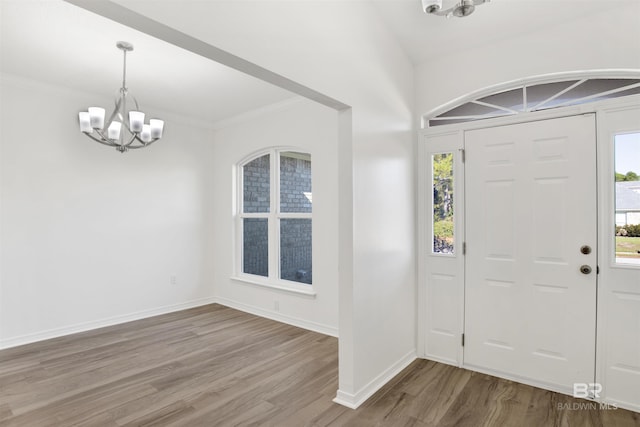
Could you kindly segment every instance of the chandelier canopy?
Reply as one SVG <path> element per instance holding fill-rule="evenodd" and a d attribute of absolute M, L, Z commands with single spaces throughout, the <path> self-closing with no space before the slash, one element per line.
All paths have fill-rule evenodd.
<path fill-rule="evenodd" d="M 458 17 L 464 17 L 468 16 L 474 12 L 476 6 L 489 2 L 491 0 L 459 0 L 453 5 L 443 10 L 443 0 L 422 0 L 422 6 L 425 13 L 449 18 L 453 16 Z"/>
<path fill-rule="evenodd" d="M 133 45 L 127 42 L 119 41 L 116 45 L 118 49 L 122 50 L 124 54 L 122 87 L 118 91 L 115 101 L 115 106 L 114 110 L 105 123 L 105 109 L 100 107 L 90 107 L 85 111 L 79 113 L 80 130 L 91 139 L 102 144 L 113 147 L 122 153 L 132 149 L 145 148 L 161 138 L 163 134 L 164 121 L 156 119 L 150 119 L 148 124 L 144 124 L 145 114 L 140 111 L 137 101 L 129 92 L 126 86 L 126 53 L 133 50 Z"/>

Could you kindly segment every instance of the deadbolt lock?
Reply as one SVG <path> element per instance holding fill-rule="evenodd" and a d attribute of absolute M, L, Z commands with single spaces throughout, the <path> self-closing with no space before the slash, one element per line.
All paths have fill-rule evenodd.
<path fill-rule="evenodd" d="M 585 274 L 590 274 L 592 270 L 590 266 L 586 265 L 582 265 L 580 268 L 581 273 Z"/>
<path fill-rule="evenodd" d="M 587 245 L 585 245 L 580 248 L 581 253 L 587 255 L 591 253 L 591 247 Z"/>

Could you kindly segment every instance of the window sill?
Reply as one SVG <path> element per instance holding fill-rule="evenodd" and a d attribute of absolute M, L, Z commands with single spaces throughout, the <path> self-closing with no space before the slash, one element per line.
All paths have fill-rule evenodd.
<path fill-rule="evenodd" d="M 237 281 L 242 283 L 261 287 L 308 297 L 315 298 L 316 294 L 311 285 L 299 285 L 302 286 L 307 286 L 311 289 L 303 289 L 296 286 L 283 283 L 275 282 L 265 278 L 264 280 L 250 276 L 232 276 L 231 280 Z"/>

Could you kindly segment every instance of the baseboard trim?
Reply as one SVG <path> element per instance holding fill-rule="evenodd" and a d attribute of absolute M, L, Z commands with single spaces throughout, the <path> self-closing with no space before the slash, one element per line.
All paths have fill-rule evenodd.
<path fill-rule="evenodd" d="M 605 397 L 606 398 L 602 399 L 602 403 L 614 405 L 619 408 L 628 410 L 634 412 L 640 413 L 640 405 L 623 401 L 622 401 L 615 399 L 609 399 Z"/>
<path fill-rule="evenodd" d="M 446 358 L 444 358 L 429 354 L 427 354 L 423 357 L 419 357 L 426 360 L 428 360 L 433 361 L 444 364 L 457 367 L 461 367 L 459 362 L 457 360 Z"/>
<path fill-rule="evenodd" d="M 516 375 L 509 374 L 494 370 L 473 365 L 463 364 L 462 369 L 464 369 L 496 377 L 542 389 L 570 396 L 573 396 L 573 392 L 572 388 L 552 384 L 541 381 L 538 381 Z M 615 405 L 619 408 L 626 409 L 635 412 L 640 412 L 640 406 L 632 403 L 609 398 L 605 397 L 597 399 L 583 399 L 589 402 Z"/>
<path fill-rule="evenodd" d="M 508 380 L 538 388 L 566 395 L 572 396 L 572 390 L 567 387 L 563 387 L 559 385 L 536 380 L 529 378 L 494 370 L 480 366 L 469 364 L 464 364 L 460 367 L 464 369 Z"/>
<path fill-rule="evenodd" d="M 357 392 L 353 394 L 338 390 L 333 402 L 340 404 L 351 409 L 356 409 L 410 364 L 417 359 L 416 351 L 412 350 L 389 367 Z"/>
<path fill-rule="evenodd" d="M 129 322 L 155 316 L 183 310 L 215 303 L 215 298 L 210 297 L 180 303 L 156 308 L 144 310 L 128 314 L 111 317 L 48 330 L 6 339 L 0 340 L 0 349 L 6 349 L 49 339 L 56 338 L 68 335 Z"/>
<path fill-rule="evenodd" d="M 287 315 L 277 312 L 275 312 L 258 307 L 238 302 L 237 301 L 222 297 L 216 297 L 214 299 L 216 303 L 251 314 L 277 321 L 312 331 L 335 337 L 338 337 L 338 329 L 330 326 Z"/>

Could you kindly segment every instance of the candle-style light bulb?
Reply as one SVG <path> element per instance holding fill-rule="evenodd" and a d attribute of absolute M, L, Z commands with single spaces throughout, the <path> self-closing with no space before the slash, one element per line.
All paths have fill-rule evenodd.
<path fill-rule="evenodd" d="M 157 139 L 161 138 L 163 134 L 163 130 L 164 122 L 163 120 L 155 119 L 150 119 L 151 138 L 153 139 Z"/>
<path fill-rule="evenodd" d="M 88 112 L 90 116 L 90 124 L 93 129 L 97 129 L 101 130 L 104 127 L 105 109 L 100 107 L 89 107 Z"/>
<path fill-rule="evenodd" d="M 88 133 L 92 133 L 93 129 L 90 122 L 90 116 L 89 112 L 79 112 L 79 120 L 80 128 L 81 132 Z"/>
<path fill-rule="evenodd" d="M 120 136 L 121 128 L 121 123 L 117 121 L 113 121 L 110 125 L 107 131 L 108 133 L 108 138 L 112 140 L 118 140 Z"/>
<path fill-rule="evenodd" d="M 151 130 L 150 125 L 144 124 L 142 130 L 140 134 L 140 139 L 145 143 L 150 142 L 152 138 L 151 137 Z"/>
<path fill-rule="evenodd" d="M 134 111 L 129 111 L 129 122 L 130 130 L 135 133 L 141 132 L 143 127 L 145 116 L 144 112 Z"/>

